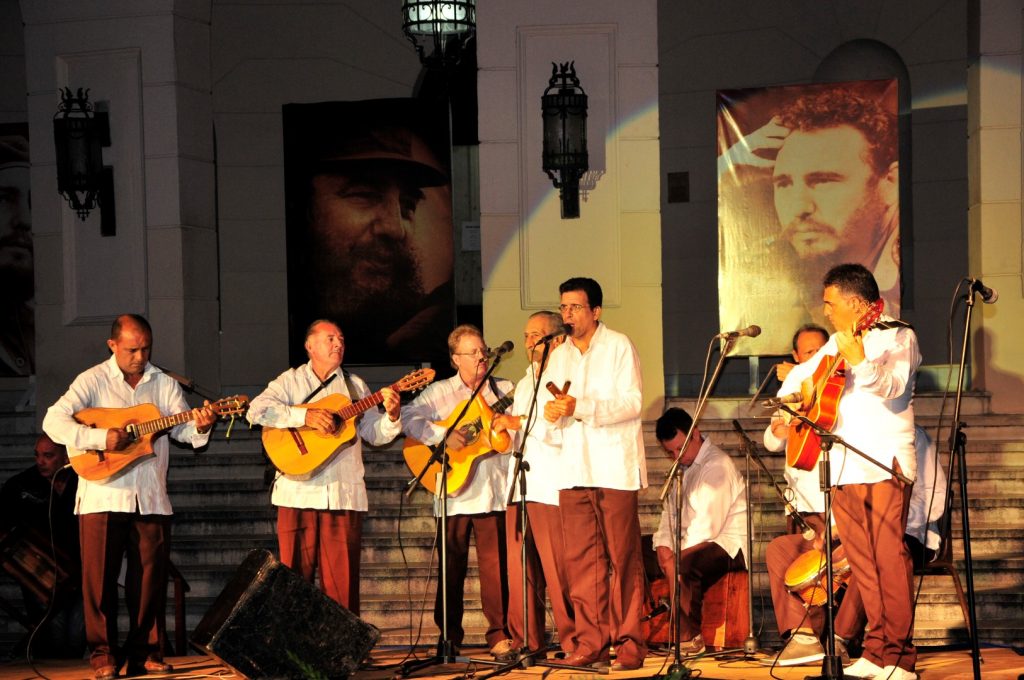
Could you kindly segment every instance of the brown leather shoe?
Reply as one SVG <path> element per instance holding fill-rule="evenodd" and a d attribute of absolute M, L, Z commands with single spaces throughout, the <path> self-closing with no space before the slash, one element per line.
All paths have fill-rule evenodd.
<path fill-rule="evenodd" d="M 111 665 L 107 665 L 95 669 L 94 676 L 95 680 L 112 680 L 117 677 L 117 670 L 115 666 Z"/>

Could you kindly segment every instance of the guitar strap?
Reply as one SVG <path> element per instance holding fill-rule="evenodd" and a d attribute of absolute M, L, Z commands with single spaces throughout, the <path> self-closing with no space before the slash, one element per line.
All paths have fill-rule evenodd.
<path fill-rule="evenodd" d="M 874 329 L 886 330 L 894 328 L 906 328 L 913 329 L 913 327 L 910 323 L 900 320 L 892 319 L 894 320 L 878 321 L 870 327 Z"/>
<path fill-rule="evenodd" d="M 488 376 L 488 383 L 490 388 L 492 392 L 499 400 L 506 395 L 498 389 L 496 381 L 493 376 Z"/>
<path fill-rule="evenodd" d="M 337 377 L 337 373 L 330 376 L 327 380 L 322 382 L 316 389 L 303 399 L 302 399 L 300 403 L 309 403 L 316 395 L 322 391 Z M 351 386 L 348 381 L 348 376 L 346 371 L 345 374 L 346 384 L 351 394 Z"/>

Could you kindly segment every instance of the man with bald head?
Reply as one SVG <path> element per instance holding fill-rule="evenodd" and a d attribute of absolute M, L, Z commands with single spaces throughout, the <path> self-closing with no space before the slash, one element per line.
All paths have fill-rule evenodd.
<path fill-rule="evenodd" d="M 97 680 L 114 679 L 122 662 L 128 660 L 128 674 L 170 671 L 170 665 L 163 662 L 157 624 L 165 615 L 171 508 L 166 482 L 170 448 L 165 436 L 153 439 L 153 454 L 114 476 L 98 482 L 80 478 L 75 509 L 79 517 L 83 571 L 82 582 L 87 638 L 91 653 L 90 661 Z M 114 320 L 107 343 L 111 358 L 79 374 L 63 396 L 48 409 L 42 428 L 54 441 L 68 446 L 71 457 L 97 455 L 89 451 L 124 450 L 132 441 L 124 427 L 104 429 L 78 423 L 73 415 L 89 407 L 128 408 L 151 403 L 165 416 L 190 411 L 178 382 L 149 362 L 153 343 L 151 327 L 144 317 L 128 313 Z M 169 430 L 171 437 L 197 448 L 205 445 L 216 417 L 208 403 L 201 409 L 192 409 L 192 419 Z M 123 558 L 127 559 L 125 585 L 129 630 L 123 649 L 117 647 L 118 576 Z"/>
<path fill-rule="evenodd" d="M 312 583 L 319 567 L 322 588 L 328 596 L 357 615 L 360 609 L 359 588 L 362 525 L 368 506 L 362 458 L 362 440 L 376 446 L 387 444 L 401 432 L 399 395 L 387 386 L 382 389 L 384 412 L 372 408 L 360 416 L 357 431 L 359 436 L 342 444 L 332 458 L 307 477 L 300 478 L 278 473 L 270 501 L 278 507 L 277 528 L 281 561 Z M 331 434 L 344 424 L 336 423 L 333 411 L 317 408 L 298 408 L 299 404 L 315 402 L 335 393 L 345 396 L 354 402 L 371 394 L 371 390 L 363 380 L 341 368 L 347 341 L 340 328 L 332 321 L 320 319 L 310 324 L 306 333 L 305 348 L 310 361 L 296 368 L 288 369 L 268 384 L 267 388 L 251 402 L 247 417 L 250 423 L 277 428 L 308 426 L 321 433 Z"/>

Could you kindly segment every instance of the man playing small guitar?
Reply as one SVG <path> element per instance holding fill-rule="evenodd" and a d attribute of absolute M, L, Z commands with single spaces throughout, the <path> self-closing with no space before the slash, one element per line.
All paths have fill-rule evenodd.
<path fill-rule="evenodd" d="M 474 532 L 479 570 L 481 604 L 487 623 L 486 639 L 494 655 L 501 656 L 511 650 L 512 644 L 505 627 L 507 593 L 504 520 L 507 459 L 502 455 L 481 456 L 472 477 L 457 495 L 447 498 L 447 534 L 444 538 L 447 552 L 447 620 L 448 640 L 458 648 L 463 642 L 464 583 L 467 571 L 470 534 Z M 458 373 L 447 380 L 433 383 L 402 409 L 404 429 L 407 436 L 431 446 L 441 443 L 447 429 L 435 422 L 448 419 L 483 381 L 488 369 L 488 352 L 480 330 L 471 325 L 460 325 L 449 334 L 448 345 L 451 363 Z M 488 379 L 479 393 L 490 406 L 513 390 L 512 382 L 504 379 Z M 454 430 L 444 444 L 450 450 L 462 450 L 466 445 L 469 434 L 462 425 Z M 440 630 L 443 626 L 441 590 L 439 585 L 435 603 L 434 620 Z M 440 515 L 440 506 L 435 496 L 435 516 Z M 439 491 L 443 485 L 436 484 Z"/>
<path fill-rule="evenodd" d="M 311 582 L 319 566 L 324 593 L 357 615 L 360 609 L 359 586 L 362 525 L 368 506 L 362 458 L 362 439 L 373 445 L 385 445 L 401 432 L 399 395 L 389 387 L 380 390 L 385 414 L 374 408 L 367 409 L 357 424 L 358 436 L 338 444 L 336 453 L 310 474 L 300 478 L 278 473 L 270 501 L 278 507 L 277 530 L 281 561 Z M 306 426 L 327 436 L 346 425 L 329 409 L 304 407 L 305 402 L 318 401 L 332 395 L 341 395 L 354 401 L 370 395 L 370 390 L 362 379 L 341 369 L 346 341 L 341 329 L 330 320 L 316 320 L 307 329 L 305 347 L 310 362 L 279 374 L 252 402 L 247 417 L 251 423 L 276 428 L 299 428 Z"/>
<path fill-rule="evenodd" d="M 915 332 L 905 323 L 884 315 L 861 332 L 855 332 L 864 317 L 880 300 L 878 287 L 870 271 L 857 263 L 834 266 L 824 278 L 824 314 L 836 331 L 812 359 L 793 368 L 783 384 L 780 395 L 796 393 L 806 379 L 813 376 L 825 358 L 841 357 L 846 364 L 845 379 L 833 432 L 880 463 L 893 467 L 912 480 L 916 475 L 913 387 L 921 358 Z M 862 658 L 843 672 L 848 677 L 888 677 L 898 680 L 915 678 L 916 651 L 913 645 L 912 566 L 904 541 L 911 487 L 838 444 L 831 451 L 831 484 L 837 487 L 833 499 L 834 518 L 846 549 L 854 580 L 861 593 L 868 622 Z"/>
<path fill-rule="evenodd" d="M 167 437 L 160 437 L 152 442 L 154 456 L 145 458 L 115 477 L 96 481 L 80 478 L 75 511 L 79 516 L 83 573 L 83 593 L 87 640 L 91 651 L 90 662 L 97 680 L 113 679 L 126 656 L 129 675 L 170 671 L 159 648 L 157 622 L 165 617 L 171 507 L 166 482 L 169 457 Z M 141 316 L 130 314 L 115 319 L 107 343 L 112 357 L 80 374 L 61 398 L 47 410 L 42 429 L 55 441 L 77 451 L 77 456 L 97 456 L 96 452 L 125 450 L 133 438 L 125 427 L 97 428 L 78 422 L 74 415 L 88 408 L 128 408 L 151 403 L 164 416 L 190 410 L 178 383 L 149 362 L 153 336 L 149 323 Z M 169 435 L 196 448 L 205 445 L 216 416 L 208 404 L 191 412 L 191 419 L 171 429 Z M 124 554 L 128 565 L 125 585 L 129 630 L 123 651 L 117 647 L 118 574 Z"/>

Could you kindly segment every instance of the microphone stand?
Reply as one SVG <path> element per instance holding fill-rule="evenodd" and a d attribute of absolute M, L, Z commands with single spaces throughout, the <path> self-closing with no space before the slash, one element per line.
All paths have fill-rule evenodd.
<path fill-rule="evenodd" d="M 540 647 L 535 651 L 529 650 L 529 604 L 527 562 L 527 533 L 529 526 L 527 511 L 527 491 L 526 474 L 530 469 L 529 462 L 524 460 L 524 450 L 537 416 L 538 392 L 550 349 L 550 341 L 544 343 L 544 348 L 539 366 L 536 371 L 531 402 L 522 432 L 522 438 L 519 448 L 513 450 L 515 465 L 513 473 L 514 484 L 510 485 L 506 506 L 512 505 L 515 494 L 515 487 L 519 485 L 519 497 L 518 503 L 522 542 L 520 548 L 520 555 L 522 575 L 522 646 L 518 652 L 516 658 L 481 676 L 477 676 L 477 680 L 484 680 L 507 673 L 516 668 L 526 669 L 536 665 L 591 673 L 608 674 L 609 668 L 596 669 L 588 667 L 554 664 L 536 660 L 537 656 L 547 651 L 550 647 Z"/>
<path fill-rule="evenodd" d="M 188 393 L 194 393 L 212 402 L 217 400 L 217 396 L 200 386 L 192 379 L 184 376 L 161 366 L 153 364 L 153 366 L 173 379 Z"/>
<path fill-rule="evenodd" d="M 958 483 L 960 495 L 962 535 L 969 620 L 969 633 L 971 641 L 973 679 L 980 680 L 981 674 L 980 665 L 982 661 L 979 646 L 976 609 L 967 489 L 966 444 L 965 424 L 960 419 L 967 350 L 976 289 L 973 283 L 965 297 L 966 311 L 963 329 L 963 336 L 950 441 L 950 454 L 948 466 L 946 512 L 951 512 L 951 501 L 948 492 L 948 486 L 951 481 L 954 460 L 957 464 Z"/>
<path fill-rule="evenodd" d="M 427 667 L 454 663 L 471 662 L 481 663 L 483 661 L 455 655 L 454 647 L 449 638 L 448 625 L 448 590 L 447 586 L 448 566 L 447 539 L 448 513 L 448 481 L 447 477 L 449 470 L 447 445 L 446 440 L 459 426 L 471 406 L 501 361 L 503 354 L 495 354 L 493 362 L 472 392 L 462 409 L 449 427 L 440 441 L 432 448 L 433 454 L 418 474 L 407 485 L 406 496 L 411 494 L 433 463 L 440 462 L 440 523 L 439 559 L 440 575 L 438 588 L 441 588 L 442 617 L 441 635 L 436 654 L 425 659 L 406 662 L 401 665 L 396 675 L 405 678 L 412 673 Z"/>
<path fill-rule="evenodd" d="M 675 518 L 673 536 L 674 570 L 671 602 L 670 637 L 673 643 L 673 660 L 664 677 L 679 680 L 690 677 L 691 671 L 683 662 L 680 651 L 681 638 L 681 629 L 679 617 L 679 604 L 681 595 L 680 576 L 681 561 L 680 550 L 681 543 L 682 491 L 682 467 L 679 455 L 675 458 L 660 493 L 660 499 L 664 502 L 669 493 L 669 486 L 674 484 L 675 495 L 673 513 Z M 707 387 L 698 397 L 698 402 L 692 417 L 692 422 L 679 453 L 685 452 L 691 441 L 710 394 L 718 379 L 729 351 L 732 349 L 735 337 L 725 336 L 725 345 L 721 352 L 717 363 Z"/>
<path fill-rule="evenodd" d="M 825 634 L 826 638 L 825 655 L 822 660 L 821 675 L 806 676 L 806 680 L 840 680 L 844 677 L 841 657 L 836 654 L 834 626 L 833 567 L 833 546 L 831 526 L 832 502 L 832 490 L 830 466 L 830 452 L 835 443 L 839 443 L 847 450 L 855 453 L 898 479 L 905 484 L 910 485 L 914 483 L 901 473 L 879 462 L 864 452 L 848 443 L 842 438 L 830 432 L 783 403 L 779 404 L 779 408 L 810 427 L 820 438 L 821 457 L 819 461 L 819 478 L 824 500 L 825 513 L 824 546 L 827 577 L 825 590 L 826 598 Z"/>
<path fill-rule="evenodd" d="M 746 434 L 738 420 L 732 420 L 734 428 L 741 437 L 741 445 L 745 453 L 745 477 L 746 527 L 746 544 L 748 564 L 748 635 L 744 641 L 743 650 L 745 659 L 757 654 L 759 646 L 759 640 L 754 631 L 753 585 L 752 581 L 753 567 L 753 551 L 751 489 L 750 461 L 752 457 L 756 456 L 754 444 Z"/>

